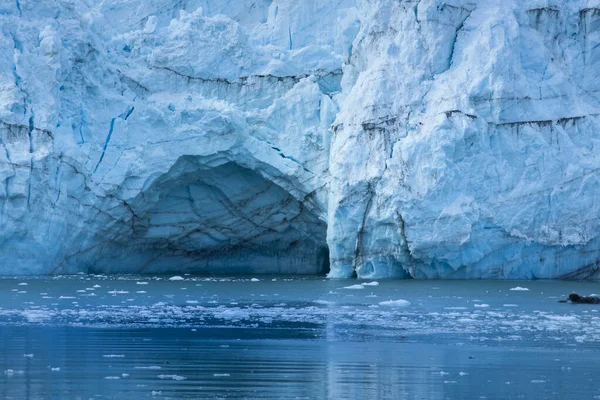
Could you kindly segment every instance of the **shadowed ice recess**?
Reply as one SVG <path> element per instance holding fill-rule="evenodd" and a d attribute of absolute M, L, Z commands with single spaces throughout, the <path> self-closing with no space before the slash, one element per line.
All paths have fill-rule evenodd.
<path fill-rule="evenodd" d="M 325 274 L 337 278 L 597 279 L 600 269 L 600 160 L 597 156 L 600 139 L 600 1 L 432 0 L 411 1 L 363 0 L 196 0 L 180 1 L 144 0 L 19 0 L 0 4 L 0 229 L 0 275 L 92 273 L 254 273 Z"/>

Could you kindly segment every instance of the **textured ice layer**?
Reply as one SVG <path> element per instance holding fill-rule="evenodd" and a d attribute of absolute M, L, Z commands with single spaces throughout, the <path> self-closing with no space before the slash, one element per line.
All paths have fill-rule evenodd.
<path fill-rule="evenodd" d="M 330 276 L 445 278 L 596 278 L 600 270 L 599 180 L 600 98 L 600 0 L 534 1 L 454 0 L 389 1 L 193 0 L 175 3 L 156 0 L 55 1 L 0 1 L 0 274 L 61 273 L 83 271 L 130 272 L 246 272 L 313 273 L 331 270 Z"/>

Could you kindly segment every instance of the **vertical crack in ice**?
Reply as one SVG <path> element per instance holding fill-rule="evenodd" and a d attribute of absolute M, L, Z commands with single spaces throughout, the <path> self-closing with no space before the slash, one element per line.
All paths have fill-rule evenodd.
<path fill-rule="evenodd" d="M 16 0 L 16 5 L 18 12 L 18 16 L 20 17 L 22 16 L 22 12 L 21 7 L 19 0 Z"/>
<path fill-rule="evenodd" d="M 362 219 L 357 236 L 354 259 L 353 262 L 353 269 L 355 275 L 358 267 L 361 255 L 361 249 L 362 251 L 364 237 L 366 221 L 372 205 L 374 195 L 374 191 L 371 183 L 369 183 L 367 187 L 368 196 L 369 196 Z"/>
<path fill-rule="evenodd" d="M 103 147 L 102 153 L 93 171 L 93 174 L 96 173 L 104 157 L 114 131 L 114 126 L 116 118 L 120 118 L 123 120 L 127 120 L 132 113 L 134 109 L 133 105 L 125 112 L 121 114 L 117 117 L 111 119 L 109 131 L 105 140 Z"/>
<path fill-rule="evenodd" d="M 85 123 L 85 115 L 83 109 L 83 107 L 81 107 L 80 110 L 80 116 L 79 133 L 81 141 L 80 144 L 84 144 L 85 142 L 85 140 L 83 134 L 83 126 Z"/>
<path fill-rule="evenodd" d="M 98 168 L 102 161 L 105 155 L 106 150 L 111 139 L 113 133 L 114 127 L 114 123 L 116 119 L 116 117 L 111 119 L 109 131 L 104 143 L 103 150 L 99 159 L 93 171 L 93 174 L 97 172 Z"/>
<path fill-rule="evenodd" d="M 293 44 L 291 30 L 291 26 L 288 26 L 289 45 L 289 50 L 292 50 L 293 48 Z"/>
<path fill-rule="evenodd" d="M 34 152 L 33 140 L 32 136 L 34 129 L 34 119 L 33 110 L 31 110 L 31 115 L 28 122 L 28 129 L 27 131 L 29 143 L 29 152 L 30 154 Z"/>
<path fill-rule="evenodd" d="M 470 16 L 472 14 L 473 10 L 463 9 L 468 12 L 467 13 L 467 14 L 457 27 L 454 36 L 451 46 L 450 54 L 448 58 L 448 64 L 446 69 L 449 69 L 452 65 L 453 60 L 454 58 L 455 48 L 458 40 L 459 34 L 463 29 L 466 21 Z"/>
<path fill-rule="evenodd" d="M 30 205 L 31 194 L 32 178 L 33 173 L 34 161 L 33 157 L 31 157 L 30 162 L 30 172 L 28 181 L 27 196 L 27 207 L 29 211 L 31 210 Z"/>
<path fill-rule="evenodd" d="M 415 261 L 414 257 L 410 249 L 408 241 L 406 234 L 405 225 L 405 221 L 401 213 L 397 210 L 396 214 L 399 222 L 400 234 L 403 242 L 401 246 L 403 251 L 408 255 L 409 261 L 411 265 L 409 265 L 409 270 L 413 268 L 410 267 L 414 267 Z"/>

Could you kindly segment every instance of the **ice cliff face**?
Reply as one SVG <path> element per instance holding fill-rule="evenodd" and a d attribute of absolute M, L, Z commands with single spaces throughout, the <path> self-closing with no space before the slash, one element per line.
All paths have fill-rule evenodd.
<path fill-rule="evenodd" d="M 600 158 L 600 0 L 543 1 L 449 0 L 394 1 L 316 0 L 198 0 L 176 1 L 148 0 L 0 0 L 0 270 L 2 274 L 93 272 L 249 272 L 314 273 L 329 270 L 332 277 L 497 278 L 593 278 L 600 274 Z"/>

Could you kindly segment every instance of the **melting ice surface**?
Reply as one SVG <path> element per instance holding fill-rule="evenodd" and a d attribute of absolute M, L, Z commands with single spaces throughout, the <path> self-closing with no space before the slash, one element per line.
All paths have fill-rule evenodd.
<path fill-rule="evenodd" d="M 600 306 L 561 304 L 556 301 L 574 290 L 582 294 L 599 293 L 598 284 L 557 282 L 405 281 L 347 281 L 288 277 L 232 278 L 189 277 L 89 276 L 41 278 L 9 278 L 0 280 L 0 332 L 5 342 L 0 363 L 0 397 L 9 399 L 106 398 L 249 398 L 370 399 L 393 398 L 414 399 L 531 398 L 590 399 L 600 396 L 597 374 L 600 367 Z M 353 284 L 362 284 L 363 290 L 344 290 Z M 518 285 L 530 290 L 510 290 Z"/>

